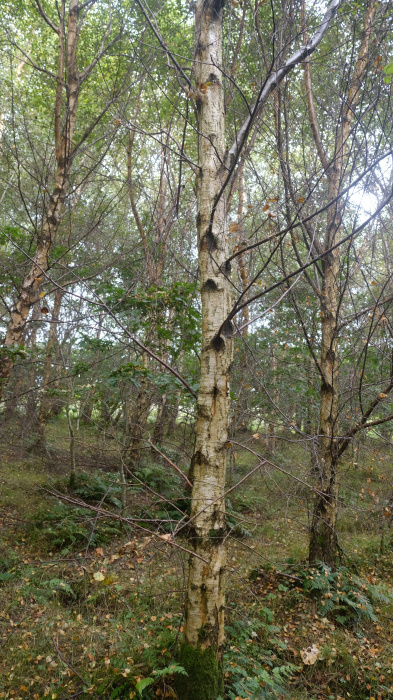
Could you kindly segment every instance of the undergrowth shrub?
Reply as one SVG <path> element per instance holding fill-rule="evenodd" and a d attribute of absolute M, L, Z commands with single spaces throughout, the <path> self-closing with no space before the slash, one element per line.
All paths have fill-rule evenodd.
<path fill-rule="evenodd" d="M 226 499 L 226 521 L 227 527 L 232 537 L 236 537 L 240 539 L 247 536 L 251 536 L 251 532 L 244 526 L 242 521 L 244 520 L 242 513 L 246 508 L 242 502 L 240 502 L 240 508 L 238 502 L 233 502 L 229 499 Z"/>
<path fill-rule="evenodd" d="M 30 520 L 28 528 L 30 539 L 36 540 L 42 547 L 58 550 L 64 555 L 74 550 L 78 550 L 87 546 L 97 547 L 110 542 L 121 534 L 123 527 L 118 521 L 103 517 L 97 517 L 88 509 L 77 507 L 70 507 L 61 503 L 57 503 L 48 508 L 42 507 Z"/>
<path fill-rule="evenodd" d="M 157 462 L 150 461 L 136 471 L 136 475 L 142 482 L 141 487 L 142 489 L 144 484 L 158 492 L 167 495 L 177 490 L 178 490 L 179 481 L 176 474 L 171 469 Z"/>
<path fill-rule="evenodd" d="M 235 619 L 229 624 L 226 629 L 228 643 L 224 658 L 225 683 L 227 690 L 226 696 L 231 700 L 247 697 L 251 700 L 261 700 L 286 695 L 286 686 L 288 678 L 298 670 L 294 664 L 281 664 L 278 657 L 280 653 L 285 651 L 286 645 L 276 636 L 281 632 L 280 628 L 273 623 L 273 613 L 268 607 L 262 607 L 260 611 L 261 619 Z"/>
<path fill-rule="evenodd" d="M 10 557 L 0 557 L 0 585 L 6 585 L 8 581 L 12 580 L 14 577 L 14 568 L 17 562 L 17 558 L 9 556 Z"/>
<path fill-rule="evenodd" d="M 376 608 L 377 603 L 390 603 L 390 598 L 379 587 L 371 583 L 368 579 L 364 579 L 349 572 L 346 567 L 341 567 L 334 571 L 324 563 L 295 572 L 302 582 L 303 591 L 311 596 L 317 601 L 319 612 L 325 616 L 329 616 L 341 625 L 350 626 L 366 621 L 377 621 Z"/>
<path fill-rule="evenodd" d="M 122 508 L 121 499 L 121 482 L 120 475 L 116 473 L 105 473 L 100 470 L 91 474 L 83 472 L 75 475 L 71 487 L 67 481 L 58 482 L 57 486 L 58 490 L 62 491 L 66 489 L 88 503 L 95 503 L 104 502 L 113 506 L 118 509 Z"/>

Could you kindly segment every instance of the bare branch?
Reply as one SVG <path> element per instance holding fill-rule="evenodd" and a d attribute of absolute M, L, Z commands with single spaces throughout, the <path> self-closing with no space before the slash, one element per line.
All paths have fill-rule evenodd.
<path fill-rule="evenodd" d="M 261 112 L 269 96 L 273 91 L 282 81 L 287 74 L 314 52 L 328 30 L 335 15 L 343 0 L 332 0 L 321 22 L 312 39 L 304 46 L 293 54 L 284 64 L 281 68 L 276 71 L 272 72 L 262 87 L 259 95 L 251 114 L 245 120 L 239 130 L 235 140 L 228 152 L 226 162 L 227 167 L 233 168 L 234 161 L 236 162 L 242 149 L 252 124 L 255 119 Z"/>
<path fill-rule="evenodd" d="M 186 75 L 184 71 L 175 58 L 173 53 L 169 50 L 161 36 L 159 32 L 154 26 L 148 14 L 142 4 L 141 0 L 136 0 L 137 3 L 149 25 L 158 40 L 160 45 L 177 69 L 182 76 L 185 81 L 186 81 L 187 85 L 191 86 L 190 78 Z"/>
<path fill-rule="evenodd" d="M 60 28 L 55 25 L 52 21 L 46 14 L 41 4 L 40 0 L 35 0 L 39 13 L 48 25 L 55 33 L 59 34 L 60 32 Z"/>

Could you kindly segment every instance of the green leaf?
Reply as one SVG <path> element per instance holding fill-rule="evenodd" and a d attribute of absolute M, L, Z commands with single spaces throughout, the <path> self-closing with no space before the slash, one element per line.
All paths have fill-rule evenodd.
<path fill-rule="evenodd" d="M 169 666 L 164 668 L 165 669 L 154 671 L 154 672 L 157 678 L 160 678 L 166 675 L 172 675 L 176 673 L 178 673 L 184 675 L 188 675 L 186 671 L 183 666 L 174 663 Z"/>
<path fill-rule="evenodd" d="M 135 687 L 138 693 L 142 696 L 143 690 L 150 685 L 155 682 L 155 678 L 148 677 L 143 679 L 142 679 L 137 683 Z"/>

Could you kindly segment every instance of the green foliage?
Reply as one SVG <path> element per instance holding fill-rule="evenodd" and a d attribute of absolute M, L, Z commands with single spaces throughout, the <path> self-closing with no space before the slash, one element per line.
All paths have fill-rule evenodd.
<path fill-rule="evenodd" d="M 157 682 L 157 680 L 164 678 L 168 676 L 173 676 L 176 674 L 188 675 L 184 668 L 176 663 L 174 663 L 169 666 L 162 669 L 153 671 L 154 677 L 148 677 L 142 679 L 136 683 L 135 688 L 141 697 L 143 696 L 143 691 L 148 687 L 152 685 Z"/>
<path fill-rule="evenodd" d="M 84 473 L 80 473 L 75 476 L 72 487 L 72 492 L 84 500 L 89 503 L 94 503 L 103 502 L 108 503 L 120 509 L 123 508 L 119 497 L 121 493 L 120 474 L 107 474 L 101 471 L 97 471 L 92 474 Z"/>
<path fill-rule="evenodd" d="M 4 346 L 0 348 L 0 357 L 6 356 L 11 358 L 14 362 L 18 356 L 24 359 L 27 357 L 27 353 L 22 345 L 14 345 L 12 346 Z"/>
<path fill-rule="evenodd" d="M 226 499 L 226 523 L 228 528 L 231 532 L 231 536 L 240 538 L 248 536 L 251 536 L 251 532 L 244 527 L 243 527 L 239 513 L 240 512 L 238 508 L 236 508 L 236 503 L 234 504 L 230 499 Z"/>
<path fill-rule="evenodd" d="M 80 340 L 79 345 L 84 351 L 90 350 L 104 352 L 113 347 L 113 341 L 109 339 L 93 338 L 85 334 L 82 334 L 81 342 Z"/>
<path fill-rule="evenodd" d="M 224 667 L 228 685 L 228 698 L 234 700 L 238 697 L 248 697 L 252 700 L 277 697 L 277 694 L 285 695 L 285 684 L 288 677 L 296 671 L 296 667 L 291 664 L 278 665 L 272 651 L 261 646 L 261 642 L 266 636 L 272 644 L 278 641 L 274 635 L 281 631 L 277 626 L 272 624 L 273 616 L 270 609 L 263 607 L 261 613 L 261 620 L 235 620 L 227 628 L 229 647 L 224 656 Z"/>
<path fill-rule="evenodd" d="M 120 524 L 116 521 L 104 518 L 95 518 L 95 514 L 85 508 L 70 507 L 58 502 L 51 508 L 42 508 L 31 518 L 28 528 L 28 533 L 32 539 L 37 539 L 48 548 L 58 550 L 63 554 L 86 547 L 89 542 L 92 547 L 96 547 L 111 541 L 120 534 L 122 530 Z"/>
<path fill-rule="evenodd" d="M 16 570 L 15 565 L 17 561 L 14 557 L 9 556 L 7 557 L 0 557 L 0 585 L 5 584 L 11 580 L 16 577 Z"/>
<path fill-rule="evenodd" d="M 178 478 L 172 470 L 170 471 L 162 465 L 153 461 L 148 461 L 144 466 L 138 469 L 137 474 L 138 478 L 145 484 L 155 490 L 166 495 L 172 492 L 178 485 Z"/>
<path fill-rule="evenodd" d="M 341 567 L 334 571 L 325 564 L 320 563 L 316 566 L 297 572 L 302 581 L 303 590 L 314 598 L 318 603 L 319 612 L 325 616 L 329 615 L 336 621 L 345 626 L 349 626 L 366 621 L 378 621 L 374 609 L 374 605 L 378 602 L 389 602 L 389 598 L 376 586 L 365 580 L 350 573 L 347 568 Z"/>
<path fill-rule="evenodd" d="M 184 518 L 189 513 L 190 505 L 190 499 L 179 497 L 181 498 L 171 499 L 171 502 L 164 501 L 160 501 L 156 508 L 149 510 L 146 514 L 156 518 L 158 522 L 162 520 L 160 524 L 160 529 L 166 532 L 171 532 L 175 524 Z"/>
<path fill-rule="evenodd" d="M 384 80 L 385 83 L 390 84 L 393 78 L 393 63 L 390 63 L 384 67 L 384 71 L 385 75 Z"/>
<path fill-rule="evenodd" d="M 154 371 L 141 365 L 141 363 L 136 360 L 127 362 L 111 372 L 108 379 L 108 384 L 112 386 L 116 386 L 121 382 L 126 380 L 134 385 L 138 390 L 143 380 L 147 380 L 151 384 L 162 394 L 166 393 L 168 397 L 172 396 L 176 390 L 182 389 L 183 386 L 179 379 L 171 373 L 165 373 Z M 192 389 L 197 392 L 200 385 L 192 378 L 189 382 Z"/>

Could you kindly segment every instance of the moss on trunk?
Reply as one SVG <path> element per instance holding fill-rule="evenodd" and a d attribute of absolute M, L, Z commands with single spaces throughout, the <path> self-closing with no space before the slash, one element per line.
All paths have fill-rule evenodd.
<path fill-rule="evenodd" d="M 203 649 L 199 644 L 197 647 L 184 643 L 181 647 L 179 655 L 179 662 L 187 672 L 187 676 L 183 675 L 178 677 L 176 683 L 176 688 L 179 700 L 216 700 L 221 695 L 223 698 L 223 676 L 222 663 L 217 657 L 217 651 L 215 647 L 210 647 Z"/>

